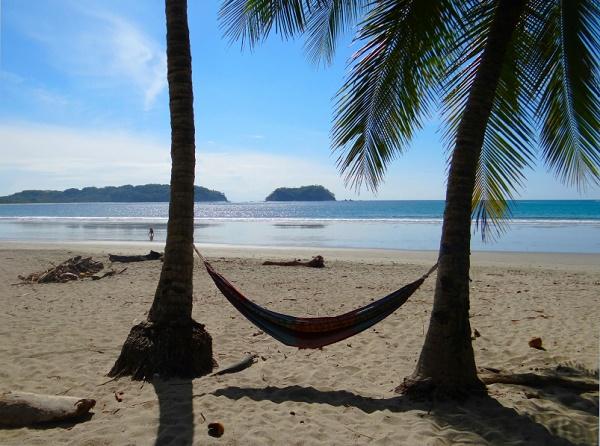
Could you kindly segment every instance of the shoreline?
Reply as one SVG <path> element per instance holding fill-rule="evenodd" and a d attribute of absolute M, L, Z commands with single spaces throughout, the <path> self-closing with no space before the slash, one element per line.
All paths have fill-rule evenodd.
<path fill-rule="evenodd" d="M 299 256 L 309 257 L 322 254 L 326 260 L 357 262 L 369 261 L 381 263 L 407 263 L 429 265 L 437 258 L 437 250 L 404 250 L 394 249 L 348 248 L 245 245 L 196 243 L 197 247 L 209 257 L 239 258 L 246 259 L 271 257 L 281 259 Z M 472 266 L 494 266 L 505 267 L 512 266 L 537 268 L 560 269 L 594 272 L 600 272 L 600 254 L 588 253 L 556 253 L 505 251 L 472 251 Z M 55 241 L 50 242 L 22 241 L 0 241 L 0 250 L 22 250 L 59 251 L 79 249 L 90 254 L 104 255 L 109 253 L 144 254 L 150 249 L 164 251 L 164 242 L 134 241 Z"/>

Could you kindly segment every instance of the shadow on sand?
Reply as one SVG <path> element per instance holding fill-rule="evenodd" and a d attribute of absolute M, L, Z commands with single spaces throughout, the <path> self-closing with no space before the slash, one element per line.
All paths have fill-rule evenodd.
<path fill-rule="evenodd" d="M 193 391 L 193 383 L 191 379 L 185 380 L 173 380 L 163 381 L 158 379 L 151 382 L 155 390 L 158 398 L 159 410 L 159 425 L 156 439 L 155 446 L 163 446 L 176 444 L 182 446 L 188 446 L 193 444 L 194 434 Z"/>
<path fill-rule="evenodd" d="M 39 430 L 54 429 L 62 429 L 69 430 L 79 424 L 84 423 L 91 421 L 94 415 L 93 409 L 92 411 L 78 417 L 66 420 L 56 421 L 51 421 L 28 425 L 23 426 L 23 425 L 12 426 L 10 425 L 0 425 L 0 429 L 5 430 L 14 430 L 26 428 L 31 429 Z"/>
<path fill-rule="evenodd" d="M 416 402 L 402 396 L 380 399 L 361 396 L 344 390 L 332 391 L 322 391 L 312 387 L 288 386 L 284 387 L 250 388 L 228 387 L 212 392 L 216 396 L 222 396 L 235 400 L 246 397 L 256 401 L 271 401 L 278 404 L 288 401 L 336 406 L 353 406 L 367 413 L 386 410 L 397 413 L 418 410 L 429 412 L 425 417 L 429 417 L 439 426 L 452 428 L 459 431 L 475 433 L 492 445 L 532 444 L 555 445 L 574 445 L 568 440 L 554 435 L 543 426 L 529 417 L 504 406 L 489 396 L 473 398 L 464 403 Z"/>

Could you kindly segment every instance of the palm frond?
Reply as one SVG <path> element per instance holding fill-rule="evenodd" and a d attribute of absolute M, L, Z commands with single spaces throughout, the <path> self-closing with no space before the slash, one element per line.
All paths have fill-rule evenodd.
<path fill-rule="evenodd" d="M 524 186 L 524 169 L 533 166 L 535 158 L 535 134 L 533 126 L 533 109 L 527 99 L 531 86 L 527 81 L 528 57 L 530 41 L 528 37 L 536 25 L 535 14 L 536 10 L 528 10 L 514 33 L 505 58 L 483 144 L 477 169 L 473 201 L 473 215 L 483 240 L 493 239 L 506 229 L 511 212 L 510 204 L 514 199 L 517 191 Z"/>
<path fill-rule="evenodd" d="M 358 190 L 365 182 L 368 189 L 375 190 L 382 181 L 389 162 L 402 152 L 421 123 L 429 108 L 436 101 L 435 90 L 443 78 L 446 60 L 456 23 L 455 12 L 451 2 L 441 1 L 399 0 L 382 0 L 375 3 L 361 24 L 357 39 L 364 44 L 351 59 L 352 68 L 349 77 L 338 93 L 332 137 L 334 150 L 341 151 L 338 161 L 338 165 L 347 183 Z"/>
<path fill-rule="evenodd" d="M 449 151 L 454 148 L 458 129 L 471 88 L 477 73 L 491 23 L 493 11 L 493 1 L 486 0 L 463 9 L 462 14 L 463 23 L 451 56 L 452 63 L 448 67 L 448 71 L 444 80 L 442 89 L 443 101 L 442 115 L 444 119 L 445 127 L 443 136 Z"/>
<path fill-rule="evenodd" d="M 219 14 L 222 29 L 231 42 L 239 40 L 242 46 L 246 44 L 252 47 L 263 40 L 273 30 L 284 38 L 289 38 L 301 33 L 306 29 L 307 17 L 314 6 L 313 0 L 225 0 L 222 5 Z M 324 0 L 314 0 L 319 3 Z"/>
<path fill-rule="evenodd" d="M 510 202 L 515 199 L 516 191 L 524 185 L 524 169 L 533 165 L 535 135 L 523 107 L 512 94 L 501 94 L 517 87 L 501 79 L 486 131 L 477 168 L 473 198 L 473 216 L 476 222 L 476 229 L 480 230 L 483 241 L 493 239 L 505 230 L 511 213 Z"/>
<path fill-rule="evenodd" d="M 336 48 L 336 43 L 339 37 L 343 32 L 351 30 L 363 15 L 366 10 L 370 0 L 316 0 L 309 17 L 306 29 L 307 39 L 305 46 L 309 59 L 316 63 L 323 61 L 327 64 L 331 64 Z"/>
<path fill-rule="evenodd" d="M 531 85 L 522 81 L 526 78 L 528 46 L 527 31 L 531 26 L 526 14 L 514 32 L 502 65 L 502 70 L 492 105 L 477 166 L 474 192 L 472 200 L 472 214 L 483 239 L 494 238 L 505 230 L 511 212 L 510 204 L 524 181 L 524 169 L 532 166 L 534 160 L 535 136 L 532 125 L 532 109 L 525 99 Z M 484 50 L 495 3 L 488 1 L 479 3 L 476 7 L 465 12 L 466 32 L 462 35 L 457 52 L 456 62 L 451 66 L 445 87 L 444 112 L 446 127 L 444 137 L 449 148 L 454 148 L 458 128 Z"/>
<path fill-rule="evenodd" d="M 596 0 L 553 0 L 543 9 L 541 18 L 544 24 L 533 38 L 530 75 L 535 89 L 530 100 L 536 103 L 536 115 L 541 127 L 540 143 L 544 160 L 563 182 L 581 189 L 592 183 L 600 184 L 600 6 Z"/>

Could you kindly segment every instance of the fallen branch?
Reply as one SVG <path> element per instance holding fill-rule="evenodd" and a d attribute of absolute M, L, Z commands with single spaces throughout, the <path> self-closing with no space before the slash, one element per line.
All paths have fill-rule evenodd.
<path fill-rule="evenodd" d="M 484 384 L 509 384 L 540 388 L 552 386 L 560 387 L 581 392 L 594 391 L 598 391 L 598 382 L 594 382 L 564 378 L 556 376 L 539 375 L 532 373 L 517 373 L 513 374 L 500 371 L 497 369 L 485 368 L 486 371 L 478 376 Z"/>
<path fill-rule="evenodd" d="M 317 268 L 324 268 L 324 258 L 319 255 L 314 257 L 309 261 L 294 260 L 290 261 L 267 261 L 263 262 L 263 265 L 288 266 L 301 266 Z"/>
<path fill-rule="evenodd" d="M 11 426 L 26 426 L 38 423 L 79 418 L 88 413 L 95 405 L 96 401 L 92 399 L 88 399 L 66 396 L 45 395 L 21 392 L 10 392 L 5 394 L 0 395 L 0 424 Z"/>
<path fill-rule="evenodd" d="M 216 376 L 233 373 L 236 373 L 246 369 L 253 365 L 256 361 L 257 355 L 253 354 L 249 355 L 242 360 L 232 365 L 218 371 L 212 374 L 211 376 Z"/>
<path fill-rule="evenodd" d="M 163 254 L 152 250 L 148 254 L 144 255 L 129 255 L 131 256 L 123 255 L 115 255 L 109 254 L 109 260 L 112 262 L 117 262 L 126 263 L 146 261 L 157 260 L 162 259 Z"/>
<path fill-rule="evenodd" d="M 58 265 L 41 272 L 32 273 L 26 276 L 20 275 L 17 277 L 24 283 L 64 283 L 69 281 L 83 279 L 94 275 L 105 267 L 101 262 L 95 261 L 90 257 L 84 258 L 80 256 L 75 256 L 65 261 Z"/>
<path fill-rule="evenodd" d="M 125 270 L 126 272 L 127 268 L 125 268 L 120 271 L 110 270 L 100 276 L 94 275 L 95 276 L 91 276 L 92 280 L 98 280 L 115 275 L 122 274 Z"/>

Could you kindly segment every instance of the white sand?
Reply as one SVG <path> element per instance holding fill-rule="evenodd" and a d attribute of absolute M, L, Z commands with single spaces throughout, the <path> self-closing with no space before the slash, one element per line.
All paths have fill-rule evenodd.
<path fill-rule="evenodd" d="M 195 280 L 194 318 L 205 324 L 213 337 L 215 357 L 222 367 L 237 361 L 249 352 L 260 354 L 259 362 L 241 373 L 186 381 L 143 383 L 123 379 L 102 385 L 132 325 L 142 320 L 149 309 L 160 270 L 161 262 L 130 263 L 125 274 L 101 280 L 39 285 L 13 286 L 18 274 L 38 271 L 76 254 L 90 254 L 108 264 L 106 253 L 146 253 L 151 244 L 112 245 L 3 243 L 0 247 L 0 391 L 15 390 L 96 398 L 98 402 L 90 421 L 51 427 L 0 430 L 0 445 L 149 445 L 153 444 L 294 445 L 328 444 L 435 445 L 466 444 L 598 444 L 598 392 L 579 395 L 559 388 L 541 390 L 509 385 L 490 385 L 491 400 L 474 400 L 463 405 L 415 403 L 394 394 L 393 389 L 412 371 L 422 345 L 432 301 L 434 280 L 428 280 L 403 308 L 372 329 L 346 341 L 317 351 L 296 350 L 276 343 L 245 320 L 220 295 L 198 264 Z M 593 369 L 598 367 L 600 312 L 600 255 L 477 253 L 473 254 L 471 324 L 483 335 L 474 342 L 478 365 L 517 371 L 549 371 L 562 364 Z M 224 247 L 203 247 L 214 266 L 259 303 L 290 314 L 319 316 L 338 314 L 382 296 L 421 275 L 435 259 L 437 253 L 372 250 L 287 249 Z M 262 259 L 306 257 L 322 253 L 328 266 L 324 270 L 261 266 Z M 220 440 L 207 436 L 207 423 L 219 420 L 226 429 Z M 542 337 L 546 351 L 531 350 L 526 343 L 533 335 Z M 124 391 L 124 402 L 116 402 L 114 391 Z"/>

